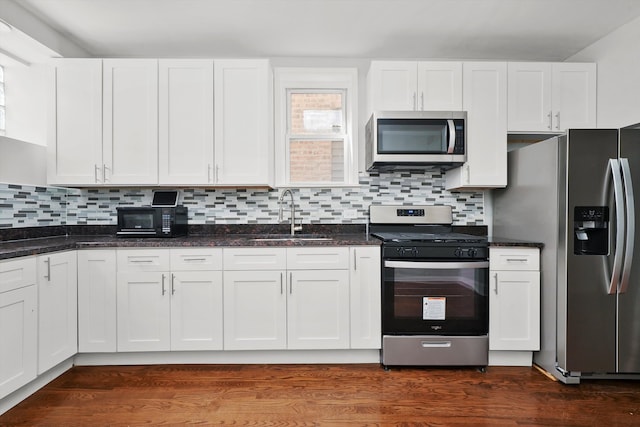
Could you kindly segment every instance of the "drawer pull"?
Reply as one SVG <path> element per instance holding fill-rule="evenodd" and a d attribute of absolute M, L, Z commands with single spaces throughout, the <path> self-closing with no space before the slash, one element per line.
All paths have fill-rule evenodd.
<path fill-rule="evenodd" d="M 452 344 L 451 341 L 422 341 L 420 345 L 424 348 L 450 348 Z"/>

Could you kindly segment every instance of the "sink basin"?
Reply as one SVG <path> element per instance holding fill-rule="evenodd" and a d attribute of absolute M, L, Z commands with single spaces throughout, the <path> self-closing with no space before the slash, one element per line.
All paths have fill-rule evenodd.
<path fill-rule="evenodd" d="M 320 237 L 298 236 L 292 236 L 272 237 L 254 238 L 251 240 L 255 241 L 329 241 L 334 240 L 330 237 Z"/>

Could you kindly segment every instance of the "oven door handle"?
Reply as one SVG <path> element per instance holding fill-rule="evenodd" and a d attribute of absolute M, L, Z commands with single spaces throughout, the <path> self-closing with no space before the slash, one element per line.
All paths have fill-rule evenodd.
<path fill-rule="evenodd" d="M 410 261 L 392 261 L 386 260 L 384 263 L 384 267 L 395 268 L 418 269 L 481 269 L 489 267 L 489 261 L 477 261 L 455 262 L 432 262 Z"/>

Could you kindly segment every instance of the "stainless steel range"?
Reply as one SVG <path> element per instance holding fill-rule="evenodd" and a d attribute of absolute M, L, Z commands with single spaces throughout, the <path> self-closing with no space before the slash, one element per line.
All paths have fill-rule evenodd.
<path fill-rule="evenodd" d="M 459 232 L 452 224 L 452 211 L 450 206 L 370 206 L 370 234 L 382 240 L 382 362 L 383 366 L 402 365 L 428 366 L 433 365 L 448 366 L 463 365 L 485 367 L 488 363 L 488 242 L 486 236 Z"/>

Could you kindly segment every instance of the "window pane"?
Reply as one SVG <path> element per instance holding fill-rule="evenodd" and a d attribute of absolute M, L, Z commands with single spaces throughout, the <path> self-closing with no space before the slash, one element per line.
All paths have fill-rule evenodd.
<path fill-rule="evenodd" d="M 309 92 L 305 93 L 295 92 L 290 92 L 289 102 L 291 115 L 289 125 L 289 131 L 291 134 L 328 133 L 342 133 L 343 121 L 343 92 Z"/>
<path fill-rule="evenodd" d="M 290 140 L 289 146 L 290 150 L 290 183 L 297 183 L 322 182 L 343 182 L 345 170 L 344 163 L 344 140 L 316 140 L 308 139 L 306 140 Z"/>

